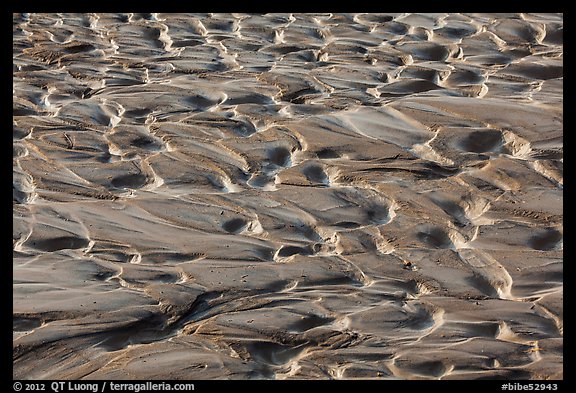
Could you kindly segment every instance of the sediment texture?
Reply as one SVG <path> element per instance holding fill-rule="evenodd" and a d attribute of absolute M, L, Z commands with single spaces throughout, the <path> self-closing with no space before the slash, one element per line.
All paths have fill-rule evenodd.
<path fill-rule="evenodd" d="M 562 378 L 563 346 L 563 15 L 550 14 L 14 14 L 13 19 L 13 378 L 98 379 L 398 378 L 402 379 L 507 378 Z"/>

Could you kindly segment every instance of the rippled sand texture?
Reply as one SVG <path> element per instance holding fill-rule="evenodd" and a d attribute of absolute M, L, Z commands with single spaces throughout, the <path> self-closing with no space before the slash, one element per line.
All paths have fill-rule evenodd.
<path fill-rule="evenodd" d="M 13 266 L 13 357 L 15 378 L 162 379 L 335 378 L 463 379 L 476 378 L 562 378 L 563 344 L 563 16 L 555 14 L 254 14 L 17 14 L 13 16 Z"/>

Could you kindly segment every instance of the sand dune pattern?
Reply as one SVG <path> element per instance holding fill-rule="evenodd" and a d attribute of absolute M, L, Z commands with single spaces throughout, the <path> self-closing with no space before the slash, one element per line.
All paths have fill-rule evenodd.
<path fill-rule="evenodd" d="M 563 346 L 563 37 L 563 15 L 550 14 L 13 14 L 13 377 L 37 379 L 339 379 L 360 378 L 389 379 L 562 378 Z"/>

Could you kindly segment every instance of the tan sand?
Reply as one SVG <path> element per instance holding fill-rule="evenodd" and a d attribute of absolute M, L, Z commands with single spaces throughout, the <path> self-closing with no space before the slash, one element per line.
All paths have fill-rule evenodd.
<path fill-rule="evenodd" d="M 14 379 L 474 379 L 478 378 L 557 379 L 563 378 L 563 14 L 331 14 L 14 14 L 13 19 L 13 345 Z"/>

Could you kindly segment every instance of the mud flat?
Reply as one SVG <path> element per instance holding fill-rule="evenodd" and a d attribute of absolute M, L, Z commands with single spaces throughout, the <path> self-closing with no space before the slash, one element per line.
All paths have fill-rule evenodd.
<path fill-rule="evenodd" d="M 23 379 L 563 379 L 563 14 L 331 14 L 13 14 L 13 378 Z"/>

